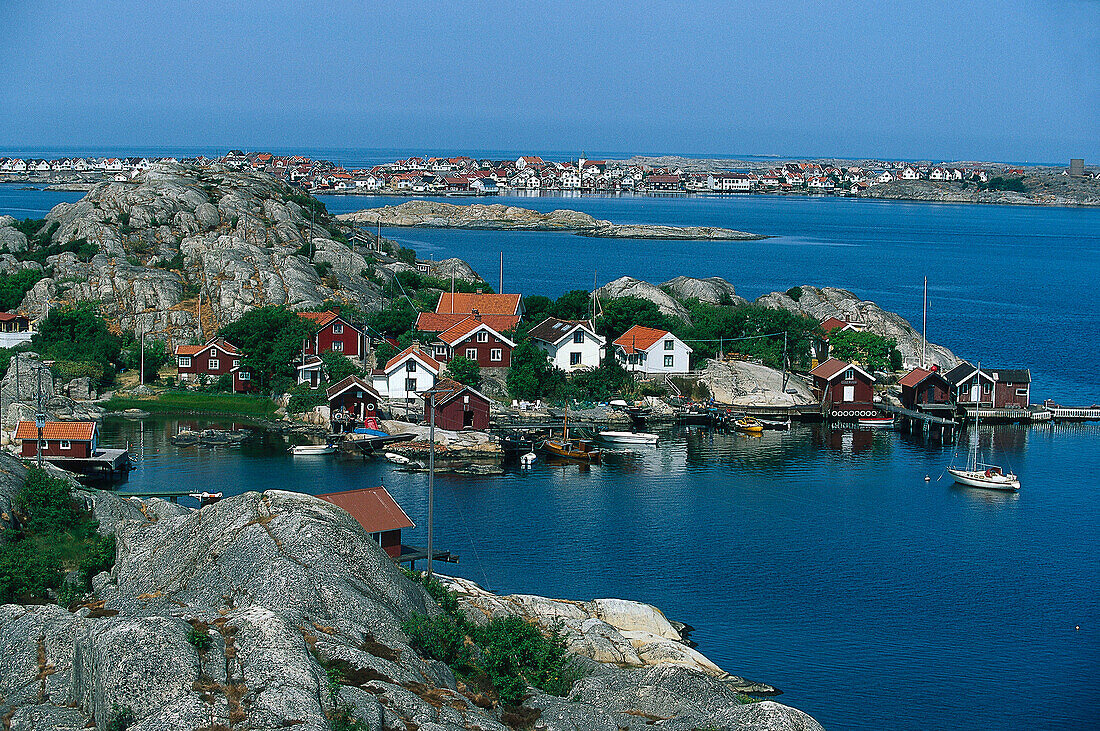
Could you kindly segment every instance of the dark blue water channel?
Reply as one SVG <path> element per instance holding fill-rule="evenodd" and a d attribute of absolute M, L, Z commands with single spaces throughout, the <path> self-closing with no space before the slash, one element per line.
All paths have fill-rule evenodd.
<path fill-rule="evenodd" d="M 1013 495 L 957 487 L 941 474 L 955 449 L 892 432 L 876 433 L 806 426 L 757 438 L 698 430 L 673 432 L 658 447 L 610 457 L 602 467 L 547 466 L 490 478 L 436 478 L 436 543 L 461 555 L 459 565 L 441 567 L 503 592 L 537 593 L 574 599 L 613 596 L 650 602 L 695 627 L 700 650 L 731 672 L 774 684 L 786 692 L 782 699 L 815 715 L 829 729 L 1082 728 L 1095 721 L 1100 702 L 1100 565 L 1095 554 L 1100 534 L 1099 427 L 983 427 L 981 445 L 1022 477 L 1024 488 Z M 104 426 L 104 443 L 129 444 L 143 460 L 122 491 L 169 489 L 227 491 L 275 488 L 315 493 L 384 484 L 418 524 L 404 539 L 423 545 L 426 533 L 426 475 L 400 472 L 388 463 L 288 456 L 283 438 L 266 434 L 240 448 L 217 450 L 172 446 L 167 438 L 181 423 L 157 417 L 140 423 L 110 418 Z"/>
<path fill-rule="evenodd" d="M 593 469 L 540 467 L 495 478 L 438 478 L 436 535 L 440 544 L 463 556 L 455 571 L 501 592 L 526 592 L 580 599 L 614 595 L 651 602 L 694 626 L 701 650 L 732 672 L 785 689 L 784 700 L 813 714 L 830 729 L 1021 728 L 1085 728 L 1100 719 L 1100 426 L 983 428 L 982 445 L 1022 475 L 1023 490 L 1008 496 L 952 486 L 940 476 L 954 449 L 904 436 L 805 427 L 756 439 L 702 432 L 672 434 L 659 448 L 614 458 Z M 930 276 L 929 338 L 988 364 L 1032 368 L 1034 395 L 1085 405 L 1100 401 L 1093 355 L 1100 337 L 1100 210 L 932 204 L 820 198 L 754 196 L 721 198 L 517 198 L 496 200 L 539 209 L 575 208 L 612 221 L 724 226 L 776 236 L 765 241 L 724 243 L 593 240 L 568 234 L 392 229 L 382 231 L 428 257 L 463 257 L 495 284 L 500 251 L 504 251 L 506 290 L 553 295 L 590 286 L 595 269 L 601 282 L 627 274 L 659 283 L 678 274 L 726 277 L 748 298 L 797 284 L 840 285 L 920 324 L 922 276 Z M 382 464 L 288 457 L 282 439 L 264 434 L 251 444 L 227 451 L 171 447 L 166 438 L 179 424 L 153 418 L 144 422 L 107 421 L 104 443 L 133 446 L 145 457 L 126 489 L 242 490 L 280 488 L 314 493 L 384 483 L 418 524 L 410 539 L 424 542 L 426 478 Z M 81 195 L 0 188 L 0 214 L 40 217 L 55 203 Z M 401 202 L 390 198 L 325 197 L 333 212 Z"/>

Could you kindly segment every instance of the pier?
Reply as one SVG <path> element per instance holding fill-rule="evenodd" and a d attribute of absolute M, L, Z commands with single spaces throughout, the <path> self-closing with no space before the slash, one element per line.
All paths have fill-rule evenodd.
<path fill-rule="evenodd" d="M 1089 407 L 1065 407 L 1055 405 L 1051 406 L 1044 406 L 1045 410 L 1050 414 L 1050 418 L 1056 421 L 1075 421 L 1079 422 L 1088 421 L 1100 421 L 1100 407 L 1095 406 Z"/>
<path fill-rule="evenodd" d="M 111 483 L 125 479 L 132 466 L 128 449 L 102 448 L 93 455 L 88 457 L 65 457 L 48 455 L 42 456 L 44 460 L 58 467 L 78 474 L 90 481 Z"/>

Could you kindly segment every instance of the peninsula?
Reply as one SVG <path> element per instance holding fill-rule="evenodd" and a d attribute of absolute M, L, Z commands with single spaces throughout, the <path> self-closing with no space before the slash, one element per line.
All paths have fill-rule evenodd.
<path fill-rule="evenodd" d="M 674 240 L 760 240 L 767 236 L 724 228 L 697 226 L 679 227 L 675 226 L 640 224 L 615 224 L 609 221 L 597 219 L 588 214 L 568 209 L 560 209 L 545 213 L 529 209 L 501 204 L 482 204 L 460 205 L 434 201 L 414 200 L 399 205 L 368 209 L 336 216 L 337 220 L 349 224 L 395 227 L 449 228 L 524 231 L 564 231 L 586 236 L 605 238 L 657 239 Z"/>

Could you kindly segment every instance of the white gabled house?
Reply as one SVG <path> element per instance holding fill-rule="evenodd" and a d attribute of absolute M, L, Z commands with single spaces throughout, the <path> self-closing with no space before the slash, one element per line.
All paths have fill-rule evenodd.
<path fill-rule="evenodd" d="M 387 362 L 384 368 L 372 372 L 372 386 L 382 397 L 397 400 L 418 398 L 419 394 L 433 387 L 441 369 L 442 365 L 419 347 L 415 345 L 407 348 L 396 355 Z"/>
<path fill-rule="evenodd" d="M 689 361 L 692 350 L 687 344 L 668 331 L 636 325 L 614 341 L 615 356 L 627 371 L 646 373 L 687 373 L 691 370 Z"/>
<path fill-rule="evenodd" d="M 529 336 L 534 344 L 548 354 L 550 361 L 558 368 L 564 371 L 598 367 L 604 355 L 605 349 L 605 339 L 596 332 L 592 322 L 587 320 L 579 321 L 564 320 L 548 317 L 529 331 Z"/>

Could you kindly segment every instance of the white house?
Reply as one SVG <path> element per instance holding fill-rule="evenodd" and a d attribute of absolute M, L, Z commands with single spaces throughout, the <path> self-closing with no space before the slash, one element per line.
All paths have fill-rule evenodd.
<path fill-rule="evenodd" d="M 645 373 L 687 373 L 690 369 L 689 357 L 692 349 L 674 335 L 668 331 L 636 325 L 613 342 L 616 357 L 626 370 Z"/>
<path fill-rule="evenodd" d="M 372 375 L 372 385 L 381 397 L 397 400 L 418 398 L 419 394 L 433 387 L 442 367 L 440 363 L 418 347 L 414 345 L 403 350 L 388 361 L 383 369 L 376 370 Z"/>
<path fill-rule="evenodd" d="M 558 368 L 564 371 L 598 367 L 605 353 L 605 339 L 597 334 L 591 321 L 571 321 L 548 317 L 529 331 L 529 336 L 534 344 L 547 353 L 552 363 Z"/>

